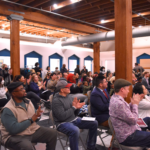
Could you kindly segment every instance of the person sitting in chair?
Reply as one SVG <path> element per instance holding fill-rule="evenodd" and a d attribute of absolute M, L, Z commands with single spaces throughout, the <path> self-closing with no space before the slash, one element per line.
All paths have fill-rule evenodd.
<path fill-rule="evenodd" d="M 99 125 L 106 126 L 104 127 L 109 127 L 108 123 L 109 113 L 109 107 L 110 99 L 109 95 L 105 89 L 107 88 L 107 82 L 105 77 L 103 76 L 98 76 L 96 79 L 96 86 L 92 92 L 91 95 L 90 99 L 91 107 L 91 113 L 93 117 L 96 117 L 97 122 L 98 120 Z"/>
<path fill-rule="evenodd" d="M 2 141 L 6 147 L 16 150 L 35 150 L 32 144 L 33 143 L 38 143 L 38 142 L 42 143 L 46 143 L 46 150 L 55 150 L 57 138 L 57 132 L 54 130 L 49 128 L 41 127 L 36 123 L 41 115 L 42 112 L 40 106 L 39 107 L 37 111 L 35 113 L 35 109 L 32 103 L 29 99 L 25 98 L 26 94 L 25 90 L 22 84 L 22 82 L 13 82 L 8 86 L 8 90 L 12 97 L 8 103 L 6 104 L 2 110 L 1 119 L 2 124 L 1 129 Z"/>
<path fill-rule="evenodd" d="M 53 115 L 57 128 L 58 131 L 63 133 L 66 134 L 69 138 L 70 146 L 71 150 L 78 150 L 78 140 L 80 132 L 80 129 L 89 129 L 89 137 L 87 145 L 87 150 L 96 150 L 95 145 L 96 145 L 97 133 L 97 128 L 98 124 L 97 121 L 83 121 L 80 117 L 76 117 L 75 114 L 75 110 L 82 108 L 82 106 L 86 103 L 80 103 L 80 99 L 79 102 L 76 97 L 74 98 L 69 94 L 70 92 L 71 83 L 67 83 L 65 80 L 61 80 L 57 83 L 56 87 L 59 92 L 55 94 L 55 95 L 52 102 L 52 109 Z"/>
<path fill-rule="evenodd" d="M 150 132 L 145 131 L 148 129 L 150 130 L 150 118 L 148 117 L 147 117 L 143 119 L 147 125 L 147 127 L 145 128 L 141 128 L 137 125 L 138 117 L 139 119 L 138 112 L 138 106 L 141 100 L 143 99 L 144 95 L 143 88 L 141 84 L 136 84 L 133 89 L 133 96 L 131 99 L 131 103 L 128 104 L 124 99 L 125 98 L 126 98 L 129 92 L 129 88 L 131 85 L 131 83 L 126 80 L 122 79 L 117 79 L 114 84 L 115 92 L 115 94 L 111 97 L 109 109 L 110 118 L 114 129 L 115 131 L 116 137 L 119 143 L 122 145 L 134 147 L 150 147 Z"/>

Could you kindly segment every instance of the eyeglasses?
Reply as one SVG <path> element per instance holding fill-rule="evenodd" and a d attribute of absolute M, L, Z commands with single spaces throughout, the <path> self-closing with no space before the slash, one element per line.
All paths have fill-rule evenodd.
<path fill-rule="evenodd" d="M 12 91 L 14 92 L 18 92 L 26 90 L 24 89 L 26 88 L 21 88 L 21 89 L 17 91 Z"/>

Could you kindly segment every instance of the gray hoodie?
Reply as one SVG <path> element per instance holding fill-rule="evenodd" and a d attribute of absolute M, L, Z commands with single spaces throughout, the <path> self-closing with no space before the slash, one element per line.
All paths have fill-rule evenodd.
<path fill-rule="evenodd" d="M 73 99 L 72 95 L 69 94 L 65 97 L 58 94 L 60 93 L 56 93 L 53 99 L 52 104 L 52 108 L 53 116 L 57 127 L 60 123 L 65 122 L 69 122 L 75 119 L 76 118 L 75 113 L 74 113 L 76 109 L 73 107 L 72 106 L 72 102 L 74 98 Z"/>

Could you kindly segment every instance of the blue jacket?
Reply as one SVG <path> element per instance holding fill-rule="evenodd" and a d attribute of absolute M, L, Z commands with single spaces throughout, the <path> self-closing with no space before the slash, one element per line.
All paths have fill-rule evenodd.
<path fill-rule="evenodd" d="M 100 124 L 108 120 L 109 116 L 109 108 L 110 98 L 108 93 L 105 89 L 105 91 L 107 95 L 108 99 L 106 97 L 102 91 L 98 88 L 97 87 L 92 91 L 90 99 L 91 107 L 91 113 L 93 117 L 96 117 L 96 119 Z"/>
<path fill-rule="evenodd" d="M 31 82 L 30 85 L 30 90 L 35 93 L 39 96 L 40 96 L 40 91 L 38 86 L 35 82 Z"/>

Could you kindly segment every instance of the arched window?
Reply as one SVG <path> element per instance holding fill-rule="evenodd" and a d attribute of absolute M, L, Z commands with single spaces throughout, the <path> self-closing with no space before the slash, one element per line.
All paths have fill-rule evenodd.
<path fill-rule="evenodd" d="M 27 68 L 31 68 L 30 69 L 35 67 L 35 63 L 38 62 L 39 63 L 39 67 L 42 68 L 42 55 L 41 55 L 34 51 L 33 51 L 29 53 L 24 56 L 24 62 L 25 60 L 24 66 L 25 68 L 29 67 Z"/>
<path fill-rule="evenodd" d="M 92 72 L 92 64 L 93 58 L 90 56 L 86 56 L 88 57 L 84 58 L 84 65 L 85 65 L 87 70 Z"/>
<path fill-rule="evenodd" d="M 53 71 L 51 72 L 55 71 L 55 69 L 57 66 L 59 71 L 60 70 L 62 66 L 63 58 L 62 56 L 61 56 L 57 53 L 54 54 L 49 56 L 49 61 L 50 71 Z"/>
<path fill-rule="evenodd" d="M 140 64 L 140 66 L 142 66 L 143 68 L 146 69 L 146 71 L 148 71 L 149 72 L 149 69 L 150 69 L 149 63 L 150 64 L 150 55 L 146 54 L 146 53 L 144 53 L 136 58 L 137 63 Z M 148 70 L 147 70 L 148 69 Z"/>
<path fill-rule="evenodd" d="M 8 49 L 4 49 L 0 51 L 0 66 L 1 68 L 2 64 L 6 64 L 8 67 L 9 69 L 10 67 L 10 51 Z"/>
<path fill-rule="evenodd" d="M 73 55 L 69 57 L 68 60 L 68 66 L 69 72 L 72 72 L 73 73 L 77 65 L 79 65 L 80 61 L 79 57 L 75 56 L 77 55 Z"/>

